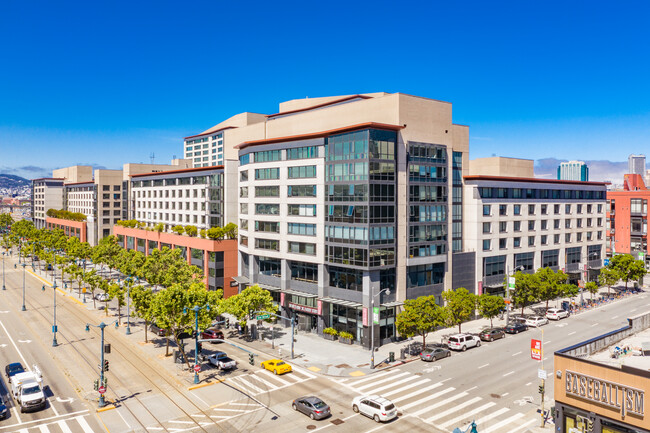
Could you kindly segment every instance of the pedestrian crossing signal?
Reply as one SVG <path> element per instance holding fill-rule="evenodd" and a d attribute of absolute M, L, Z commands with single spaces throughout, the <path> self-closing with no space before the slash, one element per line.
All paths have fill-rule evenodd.
<path fill-rule="evenodd" d="M 539 392 L 540 394 L 544 394 L 544 387 L 543 385 L 539 385 Z"/>
<path fill-rule="evenodd" d="M 254 365 L 254 356 L 253 354 L 249 354 L 249 361 L 250 365 Z"/>
<path fill-rule="evenodd" d="M 94 390 L 97 391 L 99 387 L 99 381 L 98 379 L 94 381 Z"/>

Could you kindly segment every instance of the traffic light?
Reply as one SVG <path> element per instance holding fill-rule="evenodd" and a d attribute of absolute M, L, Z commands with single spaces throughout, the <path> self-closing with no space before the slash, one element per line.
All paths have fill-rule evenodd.
<path fill-rule="evenodd" d="M 226 319 L 226 328 L 229 328 L 229 319 Z"/>
<path fill-rule="evenodd" d="M 587 423 L 587 431 L 592 432 L 593 432 L 594 422 L 595 421 L 591 418 L 588 418 Z"/>
<path fill-rule="evenodd" d="M 254 356 L 251 352 L 251 354 L 249 354 L 249 361 L 250 365 L 254 365 Z"/>
<path fill-rule="evenodd" d="M 540 394 L 544 394 L 544 387 L 543 385 L 539 385 L 539 392 Z"/>
<path fill-rule="evenodd" d="M 198 352 L 201 353 L 202 351 L 202 344 L 200 341 L 198 344 Z"/>
<path fill-rule="evenodd" d="M 99 381 L 97 378 L 94 382 L 94 390 L 97 391 L 99 387 Z"/>
<path fill-rule="evenodd" d="M 104 371 L 107 372 L 109 371 L 109 362 L 110 361 L 106 360 L 104 362 Z"/>

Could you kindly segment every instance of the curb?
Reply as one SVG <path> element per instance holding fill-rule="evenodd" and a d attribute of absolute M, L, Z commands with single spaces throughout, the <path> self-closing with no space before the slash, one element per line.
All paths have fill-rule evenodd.
<path fill-rule="evenodd" d="M 187 388 L 188 392 L 189 391 L 205 387 L 213 385 L 220 383 L 222 383 L 226 381 L 226 379 L 215 379 L 215 381 L 213 382 L 209 382 L 201 384 L 194 385 Z"/>
<path fill-rule="evenodd" d="M 96 409 L 96 413 L 99 413 L 115 409 L 117 408 L 114 403 L 111 403 L 105 406 L 106 407 Z"/>

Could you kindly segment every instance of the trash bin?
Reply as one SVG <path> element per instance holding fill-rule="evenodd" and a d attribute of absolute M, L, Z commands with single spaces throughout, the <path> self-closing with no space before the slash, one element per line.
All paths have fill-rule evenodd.
<path fill-rule="evenodd" d="M 391 363 L 395 361 L 395 353 L 391 351 L 390 353 L 389 351 L 389 362 L 391 362 Z"/>
<path fill-rule="evenodd" d="M 183 363 L 183 358 L 179 350 L 174 350 L 173 356 L 174 358 L 174 362 L 177 363 Z"/>
<path fill-rule="evenodd" d="M 407 349 L 404 348 L 400 349 L 400 358 L 401 360 L 405 360 L 406 358 L 406 350 Z"/>

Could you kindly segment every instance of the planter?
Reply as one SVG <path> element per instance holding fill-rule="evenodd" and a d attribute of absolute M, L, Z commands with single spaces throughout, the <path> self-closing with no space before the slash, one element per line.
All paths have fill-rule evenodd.
<path fill-rule="evenodd" d="M 337 336 L 335 335 L 327 334 L 323 334 L 324 338 L 328 340 L 333 341 L 337 339 Z"/>
<path fill-rule="evenodd" d="M 347 338 L 339 337 L 338 341 L 341 343 L 351 345 L 352 343 L 352 339 Z"/>

